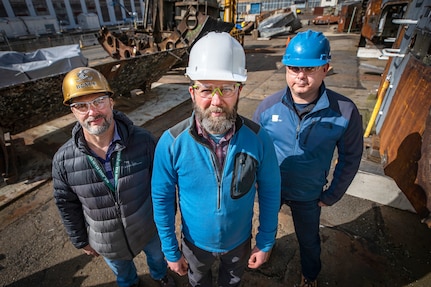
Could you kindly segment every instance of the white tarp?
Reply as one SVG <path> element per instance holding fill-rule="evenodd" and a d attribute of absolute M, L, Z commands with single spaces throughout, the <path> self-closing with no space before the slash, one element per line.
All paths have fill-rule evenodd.
<path fill-rule="evenodd" d="M 11 51 L 0 51 L 0 88 L 3 87 L 14 85 L 37 79 L 43 78 L 68 72 L 74 68 L 88 65 L 88 60 L 81 52 L 79 45 L 67 45 L 41 49 L 31 52 L 26 53 Z"/>
<path fill-rule="evenodd" d="M 286 13 L 279 13 L 272 15 L 265 19 L 261 21 L 257 28 L 259 32 L 259 36 L 265 38 L 273 36 L 285 34 L 293 32 L 302 27 L 301 23 L 296 16 L 296 14 L 291 11 Z"/>

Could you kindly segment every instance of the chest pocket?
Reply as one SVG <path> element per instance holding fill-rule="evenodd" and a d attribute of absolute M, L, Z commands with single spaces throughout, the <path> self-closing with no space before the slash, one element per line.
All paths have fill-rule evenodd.
<path fill-rule="evenodd" d="M 343 128 L 333 123 L 327 122 L 318 122 L 314 122 L 305 128 L 299 136 L 299 142 L 301 149 L 308 151 L 313 151 L 317 149 L 319 150 L 327 148 L 332 149 L 343 132 Z"/>
<path fill-rule="evenodd" d="M 258 163 L 256 159 L 249 155 L 245 153 L 238 153 L 235 157 L 234 169 L 233 174 L 232 181 L 231 196 L 233 199 L 237 199 L 243 196 L 248 193 L 255 182 L 256 178 L 256 172 Z"/>

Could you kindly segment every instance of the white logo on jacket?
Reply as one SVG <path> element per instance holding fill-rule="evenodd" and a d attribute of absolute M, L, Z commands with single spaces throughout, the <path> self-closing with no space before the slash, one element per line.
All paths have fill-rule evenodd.
<path fill-rule="evenodd" d="M 279 117 L 279 115 L 272 115 L 272 122 L 281 122 L 282 121 Z"/>

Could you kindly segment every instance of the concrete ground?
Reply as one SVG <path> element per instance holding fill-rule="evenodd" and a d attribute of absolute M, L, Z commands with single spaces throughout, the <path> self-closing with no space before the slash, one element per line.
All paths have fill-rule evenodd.
<path fill-rule="evenodd" d="M 429 246 L 431 231 L 420 220 L 405 197 L 392 180 L 384 175 L 379 164 L 364 158 L 359 172 L 347 193 L 335 206 L 323 208 L 321 224 L 322 254 L 323 267 L 319 279 L 319 286 L 400 286 L 411 286 L 420 287 L 431 286 L 431 250 Z M 18 183 L 0 187 L 0 254 L 0 286 L 115 286 L 115 279 L 101 258 L 89 258 L 73 247 L 66 236 L 52 198 L 52 185 L 50 181 L 50 158 L 58 145 L 69 137 L 69 128 L 74 119 L 70 115 L 58 120 L 15 136 L 15 140 L 22 143 L 19 155 L 21 166 L 30 168 L 22 170 L 22 178 Z M 364 127 L 374 104 L 376 92 L 385 63 L 372 59 L 357 59 L 356 54 L 359 34 L 336 33 L 334 26 L 312 26 L 312 28 L 322 30 L 331 42 L 333 60 L 331 73 L 325 80 L 327 87 L 350 97 L 358 106 L 364 118 Z M 254 40 L 247 35 L 244 44 L 247 54 L 248 79 L 240 97 L 239 113 L 250 118 L 261 99 L 285 87 L 284 68 L 280 63 L 286 41 L 286 36 L 273 38 L 269 40 Z M 186 91 L 188 82 L 183 75 L 185 71 L 178 69 L 170 72 L 153 85 L 153 90 L 143 98 L 136 98 L 131 102 L 119 98 L 117 108 L 125 110 L 135 123 L 155 130 L 153 125 L 168 120 L 157 116 L 176 105 L 182 105 L 184 109 L 172 110 L 168 118 L 189 116 L 190 108 Z M 242 287 L 283 286 L 293 286 L 300 278 L 299 252 L 289 209 L 283 206 L 279 214 L 279 226 L 277 240 L 270 261 L 257 270 L 247 270 L 243 280 Z M 149 277 L 144 255 L 140 254 L 135 261 L 145 286 L 156 286 Z M 186 286 L 186 278 L 175 277 L 178 286 Z M 158 134 L 164 129 L 159 127 Z"/>

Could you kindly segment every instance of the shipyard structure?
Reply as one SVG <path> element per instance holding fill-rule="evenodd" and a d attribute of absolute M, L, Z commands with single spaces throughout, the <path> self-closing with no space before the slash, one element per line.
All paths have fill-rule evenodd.
<path fill-rule="evenodd" d="M 144 0 L 28 0 L 1 0 L 0 5 L 0 35 L 9 39 L 14 39 L 29 36 L 36 36 L 78 31 L 96 31 L 105 26 L 135 25 L 148 26 L 155 25 L 153 11 L 157 11 L 165 20 L 162 24 L 161 30 L 172 30 L 178 23 L 190 4 L 199 5 L 205 10 L 217 8 L 220 12 L 217 18 L 223 19 L 224 8 L 231 4 L 231 0 L 208 0 L 186 1 L 164 0 L 160 1 Z M 238 21 L 245 15 L 254 14 L 295 6 L 301 9 L 322 6 L 335 6 L 338 1 L 310 0 L 239 0 L 234 2 Z"/>

